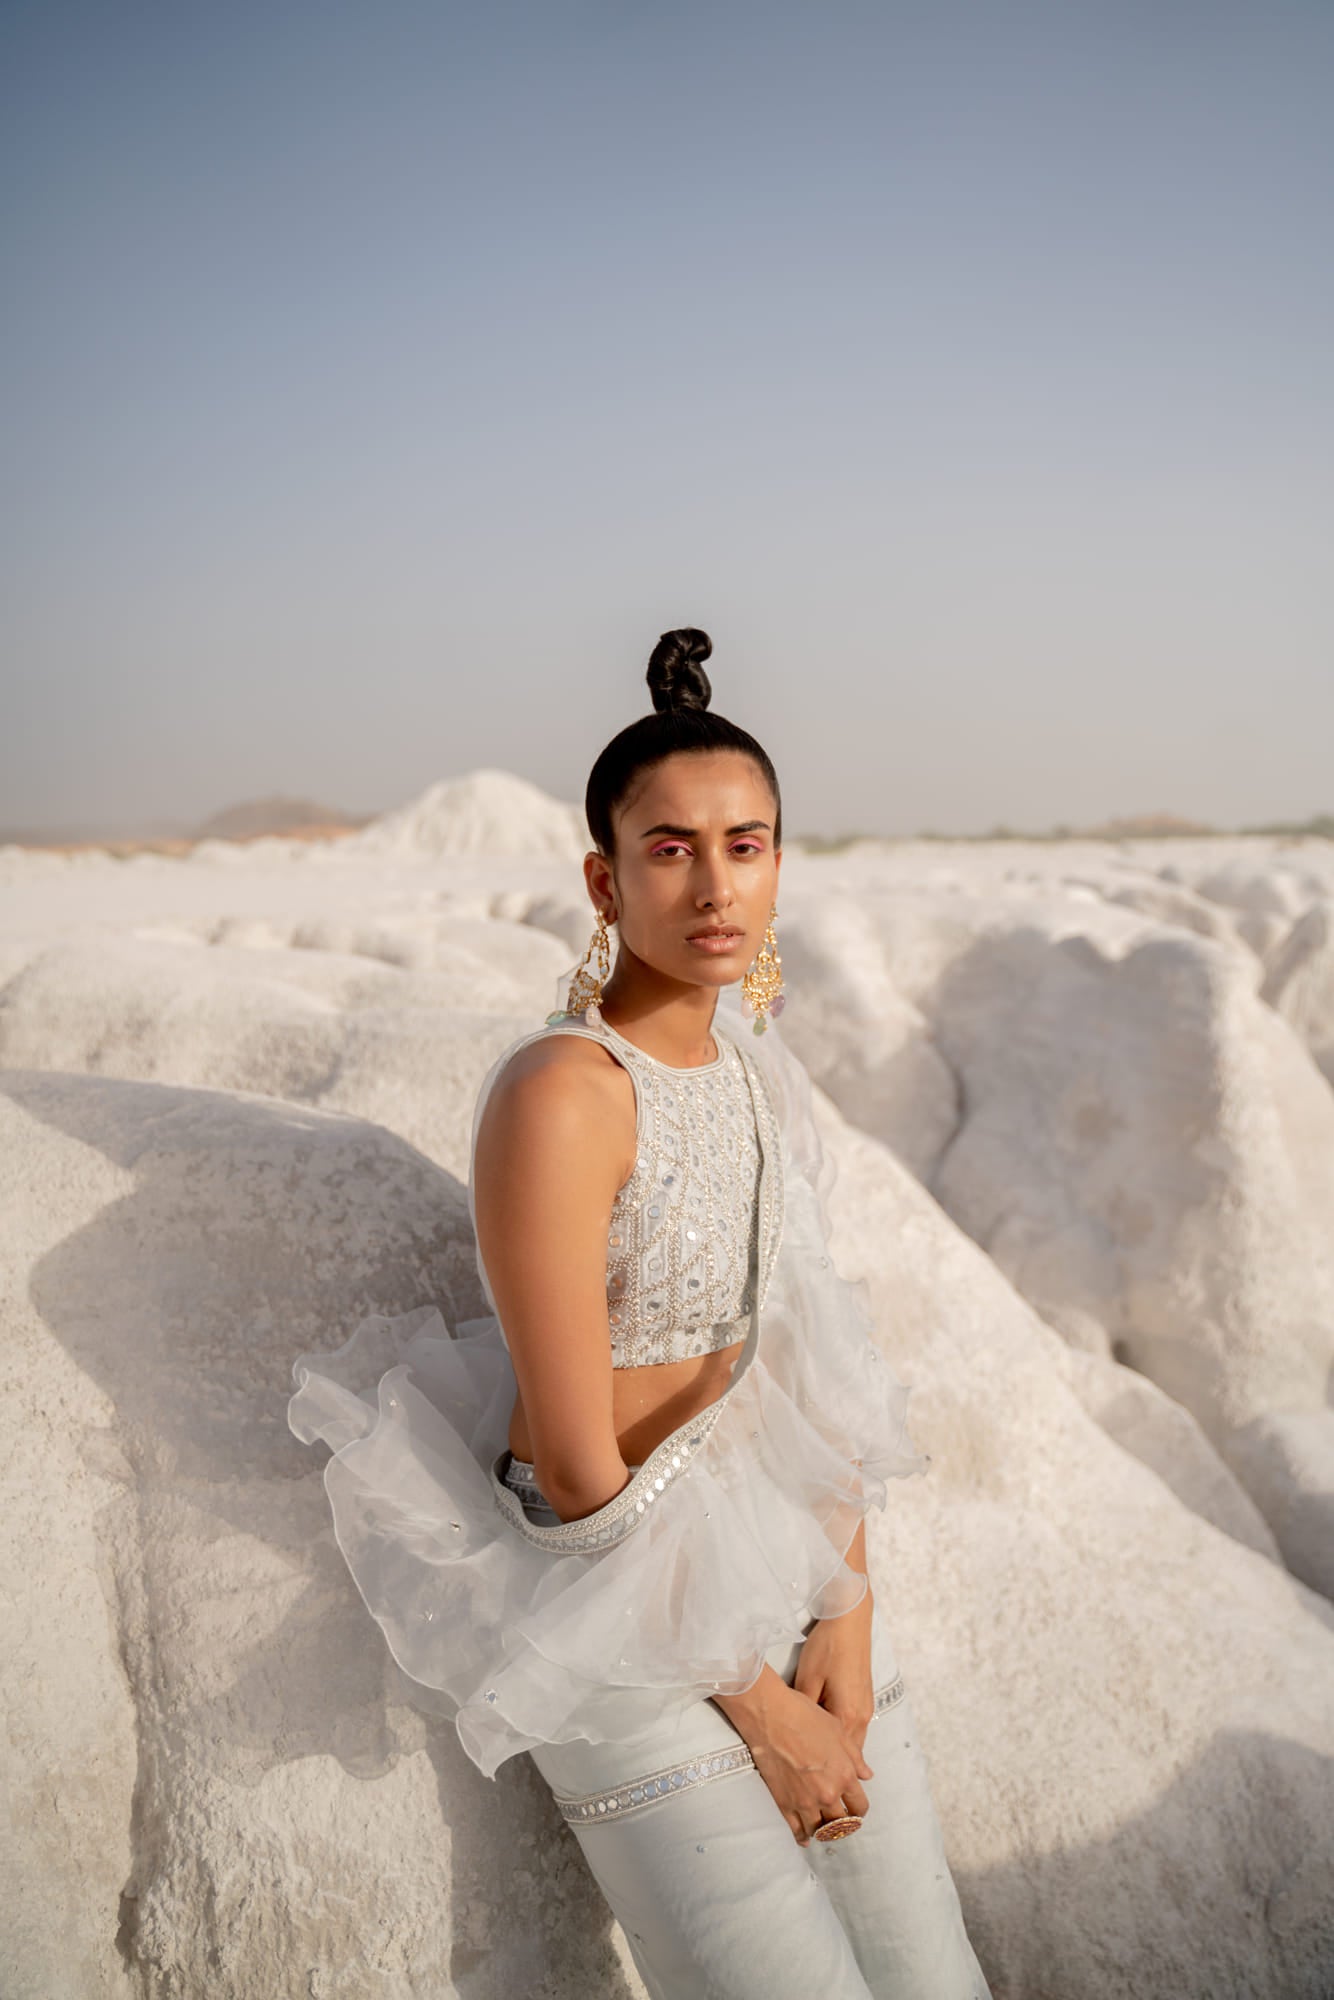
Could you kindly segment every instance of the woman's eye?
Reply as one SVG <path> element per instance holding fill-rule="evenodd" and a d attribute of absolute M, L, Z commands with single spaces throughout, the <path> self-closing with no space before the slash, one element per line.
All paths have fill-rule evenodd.
<path fill-rule="evenodd" d="M 677 853 L 688 853 L 689 851 L 681 842 L 665 844 L 665 845 L 653 851 L 654 858 Z M 748 842 L 735 845 L 733 852 L 744 855 L 748 855 L 763 852 L 762 844 L 755 842 Z"/>

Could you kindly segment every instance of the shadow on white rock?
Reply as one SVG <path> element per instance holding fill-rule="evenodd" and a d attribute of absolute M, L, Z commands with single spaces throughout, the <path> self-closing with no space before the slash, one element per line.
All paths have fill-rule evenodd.
<path fill-rule="evenodd" d="M 957 1128 L 960 1109 L 958 1087 L 919 1010 L 903 995 L 891 972 L 885 939 L 866 905 L 850 895 L 827 891 L 799 902 L 797 919 L 785 926 L 781 943 L 784 979 L 795 999 L 782 1016 L 784 1037 L 821 1088 L 850 1120 L 886 1143 L 927 1184 Z"/>
<path fill-rule="evenodd" d="M 1130 2000 L 1163 1993 L 1173 2000 L 1323 2000 L 1334 1944 L 1334 1826 L 1327 1809 L 1334 1753 L 1334 1608 L 1249 1543 L 1253 1514 L 1207 1477 L 1208 1445 L 1196 1438 L 1189 1511 L 1166 1476 L 1123 1446 L 1124 1412 L 1103 1429 L 1087 1416 L 1088 1384 L 1070 1383 L 1072 1355 L 886 1148 L 847 1127 L 817 1092 L 821 1136 L 836 1159 L 834 1255 L 845 1275 L 863 1278 L 889 1357 L 913 1387 L 908 1423 L 932 1467 L 867 1524 L 872 1582 L 887 1610 L 914 1701 L 971 1933 L 998 2000 Z"/>
<path fill-rule="evenodd" d="M 436 1301 L 453 1322 L 484 1309 L 462 1187 L 403 1142 L 364 1122 L 255 1097 L 47 1073 L 0 1077 L 0 1157 L 10 1166 L 5 1203 L 5 1566 L 18 1591 L 2 1674 L 16 1839 L 7 1852 L 7 1929 L 8 2000 L 223 1993 L 250 2000 L 307 1992 L 380 2000 L 437 1992 L 494 2000 L 517 1991 L 635 1996 L 580 1856 L 535 1772 L 517 1761 L 487 1784 L 444 1723 L 429 1722 L 401 1700 L 402 1681 L 335 1545 L 317 1453 L 303 1449 L 285 1425 L 294 1354 L 341 1342 L 361 1315 Z"/>
<path fill-rule="evenodd" d="M 930 1024 L 964 1090 L 962 1124 L 931 1184 L 940 1201 L 1046 1318 L 1074 1311 L 1105 1329 L 1111 1354 L 1149 1376 L 1188 1410 L 1262 1510 L 1293 1573 L 1334 1596 L 1334 1415 L 1328 1407 L 1334 1347 L 1334 1096 L 1292 1030 L 1259 997 L 1233 954 L 1182 933 L 1151 935 L 1114 956 L 1082 936 L 1058 940 L 1026 926 L 978 940 L 954 961 L 932 994 Z M 1276 1420 L 1305 1423 L 1299 1452 L 1282 1442 Z"/>
<path fill-rule="evenodd" d="M 1296 922 L 1268 957 L 1262 991 L 1263 998 L 1279 1012 L 1306 1046 L 1329 1083 L 1334 1084 L 1334 900 L 1327 898 L 1313 905 Z"/>
<path fill-rule="evenodd" d="M 1111 1439 L 1155 1473 L 1186 1507 L 1235 1540 L 1281 1565 L 1280 1548 L 1259 1507 L 1209 1442 L 1192 1414 L 1144 1375 L 1104 1355 L 1067 1345 L 1060 1369 L 1085 1410 Z"/>
<path fill-rule="evenodd" d="M 1261 959 L 1266 957 L 1315 898 L 1327 894 L 1327 886 L 1317 870 L 1276 861 L 1271 854 L 1261 856 L 1243 853 L 1200 875 L 1194 883 L 1195 894 L 1228 910 L 1238 933 Z"/>
<path fill-rule="evenodd" d="M 453 1325 L 482 1309 L 463 1188 L 410 1146 L 366 1122 L 265 1098 L 44 1072 L 0 1077 L 0 1159 L 5 1165 L 4 1333 L 12 1388 L 5 1412 L 7 1570 L 21 1594 L 3 1667 L 20 1841 L 9 1863 L 14 1996 L 224 1992 L 249 2000 L 300 1992 L 395 2000 L 408 1993 L 643 2000 L 572 1835 L 523 1759 L 486 1785 L 444 1725 L 416 1713 L 335 1547 L 317 1460 L 285 1428 L 293 1356 L 343 1339 L 362 1316 L 435 1303 Z M 865 1275 L 883 1346 L 915 1390 L 909 1418 L 932 1472 L 869 1521 L 870 1572 L 896 1634 L 970 1927 L 999 2000 L 1112 2000 L 1153 1991 L 1169 1967 L 1173 2000 L 1314 2000 L 1334 1917 L 1334 1833 L 1326 1813 L 1334 1719 L 1334 1612 L 1286 1573 L 1198 1518 L 1090 1420 L 1062 1377 L 1062 1344 L 886 1149 L 816 1101 L 837 1166 L 834 1254 L 850 1275 Z"/>
<path fill-rule="evenodd" d="M 280 944 L 212 943 L 159 933 L 77 938 L 47 947 L 11 976 L 0 992 L 0 1067 L 56 1069 L 267 1095 L 375 1119 L 456 1173 L 466 1173 L 471 1106 L 488 1062 L 550 1004 L 546 997 L 567 960 L 558 940 L 533 927 L 478 918 L 453 920 L 449 952 L 428 967 L 409 970 L 351 951 Z"/>

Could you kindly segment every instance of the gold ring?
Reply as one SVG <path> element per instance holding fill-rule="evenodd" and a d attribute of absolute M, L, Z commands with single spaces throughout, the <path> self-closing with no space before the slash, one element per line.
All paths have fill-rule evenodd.
<path fill-rule="evenodd" d="M 862 1817 L 850 1813 L 821 1822 L 815 1830 L 814 1838 L 826 1842 L 840 1839 L 858 1831 L 863 1823 Z"/>

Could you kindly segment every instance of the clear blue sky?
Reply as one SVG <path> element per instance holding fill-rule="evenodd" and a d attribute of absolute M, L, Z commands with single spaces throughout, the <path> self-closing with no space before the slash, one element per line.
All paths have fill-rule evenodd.
<path fill-rule="evenodd" d="M 1028 828 L 1162 806 L 1227 824 L 1334 808 L 1334 266 L 1334 7 L 1325 0 L 781 5 L 395 0 L 135 5 L 12 0 L 0 13 L 0 198 L 3 202 L 3 827 L 191 823 L 236 800 L 282 790 L 363 812 L 396 804 L 439 777 L 499 764 L 574 799 L 602 742 L 649 705 L 642 670 L 660 630 L 693 622 L 714 635 L 715 705 L 765 741 L 781 772 L 790 831 Z"/>

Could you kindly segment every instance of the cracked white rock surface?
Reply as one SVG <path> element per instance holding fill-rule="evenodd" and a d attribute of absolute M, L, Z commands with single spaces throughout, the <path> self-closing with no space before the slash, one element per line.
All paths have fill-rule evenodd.
<path fill-rule="evenodd" d="M 452 1737 L 400 1701 L 394 1669 L 334 1546 L 318 1470 L 284 1426 L 292 1354 L 340 1339 L 362 1313 L 438 1302 L 449 1318 L 480 1310 L 461 1187 L 473 1093 L 497 1051 L 550 1008 L 592 929 L 565 806 L 536 795 L 531 834 L 493 851 L 520 793 L 488 782 L 405 809 L 385 842 L 214 844 L 193 862 L 0 855 L 0 1312 L 6 1364 L 0 1532 L 10 1612 L 0 1685 L 10 1723 L 6 1992 L 21 2000 L 221 1991 L 242 1997 L 638 1993 L 575 1848 L 526 1763 L 487 1786 Z M 1334 1944 L 1334 1616 L 1326 1580 L 1334 1153 L 1325 944 L 1334 865 L 1327 843 L 867 843 L 825 858 L 788 852 L 777 928 L 791 995 L 782 1030 L 828 1091 L 819 1116 L 838 1163 L 836 1256 L 870 1284 L 884 1346 L 914 1390 L 914 1424 L 932 1471 L 870 1522 L 871 1563 L 914 1698 L 970 1932 L 999 1993 L 1316 2000 Z"/>

